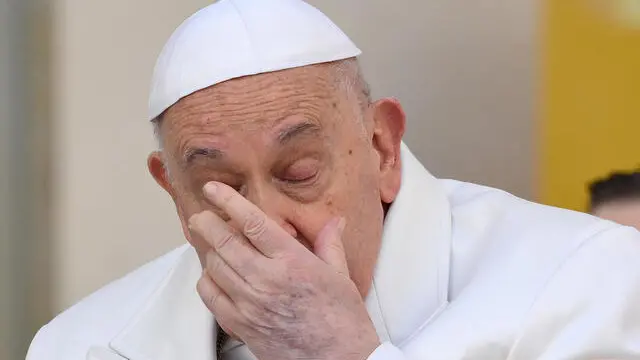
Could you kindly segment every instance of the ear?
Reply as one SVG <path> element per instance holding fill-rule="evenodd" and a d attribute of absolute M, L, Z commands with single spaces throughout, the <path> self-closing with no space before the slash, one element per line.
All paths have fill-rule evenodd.
<path fill-rule="evenodd" d="M 158 184 L 170 195 L 174 202 L 178 215 L 180 219 L 183 232 L 186 239 L 191 243 L 191 238 L 188 226 L 188 221 L 178 201 L 177 194 L 167 170 L 167 165 L 161 151 L 154 151 L 148 156 L 147 165 L 150 173 Z"/>
<path fill-rule="evenodd" d="M 148 156 L 147 163 L 148 169 L 150 173 L 153 177 L 157 184 L 161 186 L 175 201 L 175 192 L 171 183 L 170 179 L 168 175 L 167 169 L 163 155 L 161 151 L 154 151 Z"/>
<path fill-rule="evenodd" d="M 393 202 L 400 188 L 401 180 L 401 161 L 400 156 L 401 142 L 405 131 L 406 117 L 404 111 L 397 99 L 390 98 L 385 98 L 379 100 L 372 104 L 374 124 L 372 143 L 379 156 L 380 162 L 380 195 L 383 202 L 388 204 Z"/>

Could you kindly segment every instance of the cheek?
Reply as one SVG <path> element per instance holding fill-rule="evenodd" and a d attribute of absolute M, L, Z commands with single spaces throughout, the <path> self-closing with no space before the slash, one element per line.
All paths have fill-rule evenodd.
<path fill-rule="evenodd" d="M 302 203 L 290 204 L 287 220 L 283 226 L 286 230 L 290 226 L 293 230 L 298 240 L 309 249 L 312 250 L 318 237 L 325 226 L 334 218 L 340 216 L 349 217 L 334 194 L 330 193 L 326 193 L 319 199 L 311 203 Z"/>
<path fill-rule="evenodd" d="M 193 192 L 181 187 L 177 195 L 177 202 L 181 216 L 187 220 L 193 215 L 204 210 L 205 210 L 204 201 L 201 194 L 194 194 Z"/>
<path fill-rule="evenodd" d="M 345 250 L 346 258 L 351 278 L 363 297 L 367 295 L 370 287 L 381 244 L 382 229 L 383 223 L 383 213 L 379 201 L 377 204 L 371 203 L 365 204 L 354 210 L 350 226 L 348 225 L 343 236 L 343 242 Z"/>
<path fill-rule="evenodd" d="M 380 240 L 384 215 L 380 194 L 378 172 L 368 156 L 360 156 L 356 158 L 354 153 L 354 159 L 348 167 L 349 172 L 345 174 L 343 187 L 347 197 L 341 210 L 347 218 L 347 226 L 344 239 L 345 248 L 351 264 L 369 260 L 376 252 L 377 245 Z"/>
<path fill-rule="evenodd" d="M 182 191 L 179 191 L 176 195 L 176 205 L 178 214 L 185 238 L 189 241 L 190 244 L 200 252 L 202 250 L 206 251 L 209 247 L 205 240 L 198 236 L 195 232 L 191 232 L 188 227 L 190 217 L 202 211 L 207 208 L 191 193 Z"/>
<path fill-rule="evenodd" d="M 331 176 L 331 184 L 322 196 L 320 200 L 314 203 L 307 212 L 312 217 L 320 217 L 316 235 L 333 217 L 344 217 L 347 222 L 346 232 L 352 231 L 354 236 L 363 233 L 368 228 L 375 228 L 378 224 L 372 227 L 372 222 L 380 222 L 381 205 L 376 175 L 364 156 L 358 155 L 356 151 L 349 149 L 352 153 L 342 157 L 343 162 Z"/>

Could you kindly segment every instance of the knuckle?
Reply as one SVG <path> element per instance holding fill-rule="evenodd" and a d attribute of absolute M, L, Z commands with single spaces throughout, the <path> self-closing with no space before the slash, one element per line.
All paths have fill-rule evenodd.
<path fill-rule="evenodd" d="M 219 296 L 217 293 L 208 295 L 205 301 L 206 303 L 210 309 L 216 309 L 217 307 L 217 303 Z"/>
<path fill-rule="evenodd" d="M 233 241 L 236 237 L 235 233 L 230 232 L 226 232 L 224 235 L 219 238 L 216 248 L 219 250 L 224 248 Z"/>
<path fill-rule="evenodd" d="M 243 230 L 246 235 L 250 237 L 257 237 L 261 236 L 265 233 L 266 229 L 266 221 L 265 217 L 254 213 L 251 213 L 247 218 L 244 224 L 244 228 Z"/>

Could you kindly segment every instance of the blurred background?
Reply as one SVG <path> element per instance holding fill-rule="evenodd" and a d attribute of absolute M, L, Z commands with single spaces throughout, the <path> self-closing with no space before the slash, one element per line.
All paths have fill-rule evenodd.
<path fill-rule="evenodd" d="M 99 2 L 82 0 L 0 0 L 0 359 L 22 359 L 36 330 L 60 311 L 111 280 L 184 242 L 171 202 L 146 172 L 146 156 L 155 146 L 146 115 L 147 93 L 154 61 L 167 37 L 184 18 L 212 1 L 198 0 L 116 0 Z M 430 171 L 437 175 L 500 187 L 528 199 L 582 211 L 587 203 L 586 183 L 611 171 L 636 169 L 640 159 L 640 0 L 458 0 L 438 1 L 326 0 L 310 1 L 333 19 L 363 50 L 362 64 L 376 96 L 397 96 L 406 108 L 409 128 L 406 141 Z"/>

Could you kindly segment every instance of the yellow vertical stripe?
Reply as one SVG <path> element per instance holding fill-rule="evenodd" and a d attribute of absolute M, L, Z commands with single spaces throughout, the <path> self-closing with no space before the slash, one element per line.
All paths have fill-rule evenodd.
<path fill-rule="evenodd" d="M 540 155 L 539 181 L 541 202 L 583 211 L 587 199 L 585 185 L 589 180 L 603 175 L 614 169 L 632 169 L 640 165 L 640 18 L 637 7 L 640 0 L 546 0 L 543 41 L 542 132 L 540 142 Z"/>

